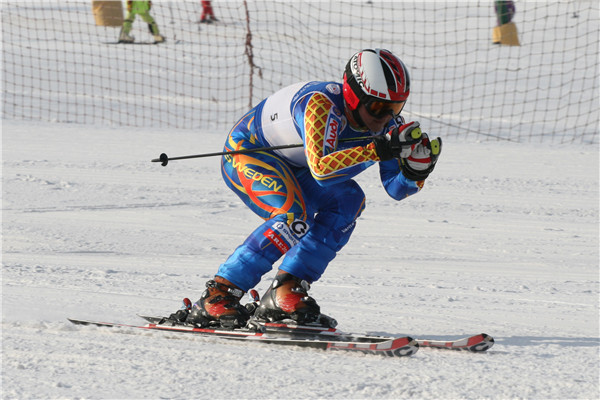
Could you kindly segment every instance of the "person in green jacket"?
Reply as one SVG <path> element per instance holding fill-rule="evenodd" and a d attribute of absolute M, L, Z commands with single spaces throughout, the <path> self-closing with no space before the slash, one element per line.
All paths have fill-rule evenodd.
<path fill-rule="evenodd" d="M 512 46 L 520 46 L 517 29 L 515 24 L 512 20 L 515 14 L 515 6 L 513 0 L 494 0 L 494 6 L 497 19 L 497 24 L 492 31 L 492 43 L 496 44 Z"/>
<path fill-rule="evenodd" d="M 511 22 L 513 17 L 515 13 L 515 6 L 513 0 L 504 0 L 502 1 L 495 1 L 494 5 L 497 18 L 497 27 Z"/>
<path fill-rule="evenodd" d="M 154 19 L 150 14 L 150 10 L 152 5 L 152 1 L 127 1 L 127 14 L 123 24 L 119 38 L 119 43 L 134 43 L 135 38 L 129 34 L 132 28 L 132 25 L 136 15 L 139 15 L 148 25 L 150 31 L 153 36 L 156 43 L 161 43 L 165 41 L 165 38 L 160 33 L 157 25 Z"/>

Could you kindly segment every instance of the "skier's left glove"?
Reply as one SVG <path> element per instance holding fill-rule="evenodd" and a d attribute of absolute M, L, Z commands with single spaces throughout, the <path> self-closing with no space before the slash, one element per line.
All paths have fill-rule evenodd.
<path fill-rule="evenodd" d="M 410 155 L 406 158 L 401 158 L 402 174 L 408 179 L 416 181 L 421 181 L 426 179 L 433 170 L 436 164 L 442 149 L 442 141 L 439 137 L 433 140 L 430 140 L 427 134 L 423 132 L 421 142 L 414 147 Z"/>

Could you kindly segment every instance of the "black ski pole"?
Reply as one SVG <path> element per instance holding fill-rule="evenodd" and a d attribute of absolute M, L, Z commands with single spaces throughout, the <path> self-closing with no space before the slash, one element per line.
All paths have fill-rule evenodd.
<path fill-rule="evenodd" d="M 209 153 L 174 157 L 169 157 L 164 153 L 160 154 L 159 158 L 153 159 L 150 162 L 160 162 L 162 166 L 166 166 L 169 161 L 195 158 L 199 158 L 215 156 L 229 155 L 244 154 L 265 151 L 293 148 L 303 147 L 305 144 L 290 144 L 284 145 L 263 147 L 239 150 L 231 151 Z M 340 139 L 340 142 L 358 141 L 372 139 L 374 136 L 365 136 L 361 137 Z"/>

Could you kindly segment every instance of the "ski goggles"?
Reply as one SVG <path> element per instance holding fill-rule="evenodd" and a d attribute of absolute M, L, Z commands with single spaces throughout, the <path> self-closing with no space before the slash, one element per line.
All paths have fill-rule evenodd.
<path fill-rule="evenodd" d="M 393 117 L 397 116 L 402 110 L 406 102 L 407 101 L 395 102 L 374 101 L 370 101 L 365 104 L 366 111 L 373 117 L 376 118 L 382 118 L 390 114 Z"/>

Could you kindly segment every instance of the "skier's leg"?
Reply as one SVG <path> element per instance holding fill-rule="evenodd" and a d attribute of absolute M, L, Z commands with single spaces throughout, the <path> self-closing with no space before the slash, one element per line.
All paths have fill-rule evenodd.
<path fill-rule="evenodd" d="M 332 326 L 330 320 L 324 319 L 320 314 L 320 308 L 312 297 L 308 296 L 309 284 L 320 278 L 328 264 L 348 241 L 354 229 L 355 222 L 364 208 L 365 196 L 358 184 L 351 180 L 328 187 L 320 187 L 307 170 L 298 173 L 297 177 L 303 189 L 304 196 L 308 203 L 317 208 L 317 213 L 307 234 L 287 253 L 273 282 L 261 299 L 261 304 L 254 314 L 259 318 L 273 321 L 290 318 L 300 323 L 308 323 L 320 320 L 320 324 Z"/>
<path fill-rule="evenodd" d="M 135 13 L 131 12 L 133 11 L 128 11 L 125 18 L 120 34 L 119 39 L 120 42 L 123 42 L 130 43 L 134 41 L 134 37 L 129 35 L 130 31 L 131 31 L 133 22 L 135 18 Z"/>
<path fill-rule="evenodd" d="M 320 278 L 329 263 L 348 241 L 354 229 L 356 220 L 364 210 L 365 204 L 365 194 L 355 181 L 351 180 L 327 187 L 320 187 L 308 173 L 298 177 L 303 188 L 307 202 L 311 203 L 317 210 L 312 227 L 297 245 L 287 255 L 279 268 L 311 283 Z"/>
<path fill-rule="evenodd" d="M 164 37 L 160 34 L 159 29 L 154 19 L 151 15 L 149 11 L 140 14 L 140 16 L 148 25 L 148 27 L 150 32 L 153 36 L 156 42 L 160 42 L 159 43 L 164 41 Z"/>
<path fill-rule="evenodd" d="M 249 154 L 225 155 L 222 159 L 222 174 L 226 183 L 242 200 L 250 209 L 265 220 L 234 252 L 219 268 L 214 280 L 208 281 L 206 290 L 191 312 L 188 321 L 202 325 L 217 320 L 221 325 L 234 326 L 242 325 L 248 316 L 239 301 L 243 293 L 256 285 L 264 274 L 271 270 L 273 264 L 292 247 L 297 244 L 308 229 L 312 219 L 308 218 L 302 192 L 290 166 L 274 153 L 268 152 L 257 152 Z M 249 112 L 236 126 L 231 132 L 225 145 L 226 151 L 263 147 L 252 140 L 252 134 L 247 128 L 255 113 Z"/>
<path fill-rule="evenodd" d="M 199 21 L 199 22 L 204 23 L 209 23 L 211 22 L 210 18 L 212 14 L 212 9 L 211 4 L 209 0 L 203 0 L 201 1 L 202 9 L 201 17 Z"/>
<path fill-rule="evenodd" d="M 308 218 L 302 191 L 291 167 L 278 156 L 270 152 L 257 152 L 257 153 L 237 155 L 225 155 L 222 160 L 222 174 L 226 183 L 242 200 L 247 206 L 266 221 L 255 229 L 249 236 L 219 268 L 217 275 L 227 279 L 245 291 L 255 286 L 264 274 L 270 271 L 274 263 L 291 248 L 299 242 L 301 237 L 308 231 L 312 219 Z M 241 139 L 234 133 L 229 138 L 225 148 L 232 150 L 244 148 L 260 147 L 249 143 L 246 139 Z"/>

